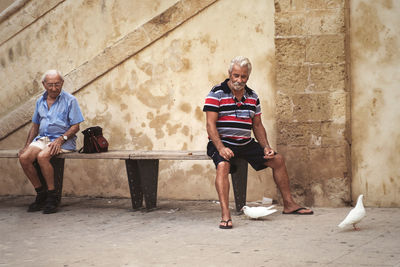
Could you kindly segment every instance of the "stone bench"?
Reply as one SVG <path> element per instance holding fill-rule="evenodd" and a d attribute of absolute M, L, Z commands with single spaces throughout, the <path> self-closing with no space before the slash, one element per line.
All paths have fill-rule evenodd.
<path fill-rule="evenodd" d="M 107 152 L 87 154 L 75 152 L 62 154 L 52 158 L 51 162 L 54 168 L 55 185 L 58 201 L 61 202 L 62 189 L 65 159 L 115 159 L 124 160 L 126 167 L 133 210 L 137 210 L 143 207 L 143 198 L 145 201 L 145 208 L 149 211 L 156 208 L 159 165 L 159 160 L 210 160 L 205 151 L 147 151 L 125 150 L 116 150 Z M 236 172 L 231 174 L 236 210 L 239 212 L 246 202 L 247 178 L 248 163 L 242 159 L 234 159 L 237 168 Z M 17 154 L 19 150 L 0 150 L 0 158 L 18 158 Z M 40 166 L 36 163 L 35 166 L 38 171 L 41 182 L 45 185 L 45 181 L 40 171 Z"/>

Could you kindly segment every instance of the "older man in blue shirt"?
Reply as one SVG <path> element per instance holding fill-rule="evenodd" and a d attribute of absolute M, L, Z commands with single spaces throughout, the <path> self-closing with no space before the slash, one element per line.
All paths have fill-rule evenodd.
<path fill-rule="evenodd" d="M 19 161 L 25 173 L 37 192 L 36 200 L 28 207 L 28 212 L 39 211 L 43 209 L 43 213 L 47 214 L 56 212 L 57 206 L 54 183 L 54 170 L 50 162 L 51 158 L 60 153 L 70 152 L 76 149 L 76 134 L 79 130 L 79 125 L 84 119 L 77 101 L 75 97 L 67 92 L 62 90 L 64 79 L 61 73 L 56 70 L 49 70 L 43 76 L 42 83 L 46 91 L 37 101 L 35 110 L 32 119 L 32 124 L 25 146 L 19 152 Z M 41 183 L 37 172 L 33 165 L 34 160 L 37 160 L 47 184 L 47 191 Z"/>

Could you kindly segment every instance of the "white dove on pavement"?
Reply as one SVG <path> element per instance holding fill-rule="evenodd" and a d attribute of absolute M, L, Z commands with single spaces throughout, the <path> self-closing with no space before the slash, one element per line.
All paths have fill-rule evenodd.
<path fill-rule="evenodd" d="M 356 227 L 356 224 L 360 222 L 365 215 L 366 213 L 365 209 L 363 205 L 363 196 L 362 194 L 358 197 L 356 205 L 349 213 L 346 217 L 338 226 L 338 227 L 343 228 L 348 225 L 353 225 L 353 228 L 356 230 L 360 230 L 360 229 Z"/>
<path fill-rule="evenodd" d="M 273 204 L 272 206 L 266 207 L 252 207 L 244 206 L 243 209 L 245 215 L 251 218 L 256 219 L 260 217 L 266 216 L 271 214 L 277 211 L 276 209 L 271 209 L 275 206 Z"/>

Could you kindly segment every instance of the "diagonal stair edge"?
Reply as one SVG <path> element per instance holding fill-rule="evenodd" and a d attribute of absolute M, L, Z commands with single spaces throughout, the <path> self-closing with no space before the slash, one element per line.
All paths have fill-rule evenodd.
<path fill-rule="evenodd" d="M 69 80 L 73 81 L 74 88 L 67 87 L 63 89 L 73 94 L 84 88 L 86 86 L 102 76 L 170 32 L 214 3 L 219 0 L 181 0 L 158 15 L 129 33 L 114 44 L 104 49 L 101 53 L 96 56 L 65 75 Z M 34 96 L 11 111 L 0 119 L 0 141 L 17 130 L 29 123 L 34 110 L 36 100 L 42 93 Z"/>

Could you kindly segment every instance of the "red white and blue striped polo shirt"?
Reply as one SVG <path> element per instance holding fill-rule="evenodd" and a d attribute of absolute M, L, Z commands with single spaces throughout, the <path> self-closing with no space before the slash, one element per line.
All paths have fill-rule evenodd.
<path fill-rule="evenodd" d="M 209 94 L 207 95 L 203 109 L 204 112 L 208 111 L 217 112 L 218 114 L 218 119 L 216 125 L 218 131 L 222 142 L 232 145 L 245 145 L 251 142 L 252 120 L 255 116 L 261 115 L 260 101 L 256 93 L 251 89 L 246 86 L 244 95 L 241 100 L 237 100 L 228 86 L 228 78 L 224 82 L 213 87 Z"/>

